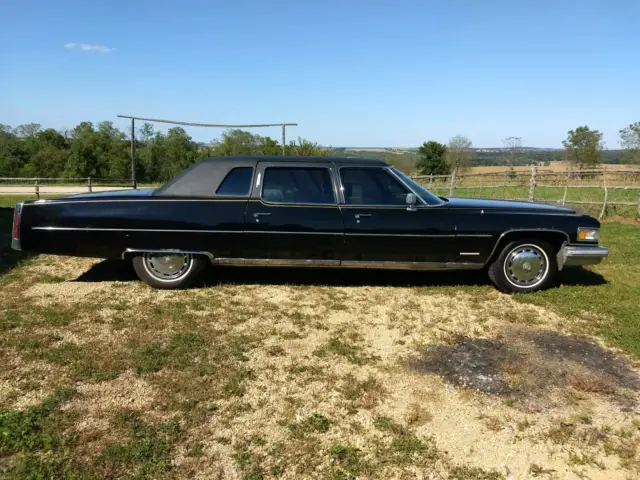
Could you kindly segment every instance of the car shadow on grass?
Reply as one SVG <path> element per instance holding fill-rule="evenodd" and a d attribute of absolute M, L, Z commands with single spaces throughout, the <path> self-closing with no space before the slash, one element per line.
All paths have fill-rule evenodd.
<path fill-rule="evenodd" d="M 484 286 L 491 285 L 485 271 L 413 271 L 391 270 L 325 268 L 287 268 L 231 267 L 214 267 L 207 270 L 201 281 L 195 287 L 222 285 L 306 285 L 339 286 L 411 286 L 417 287 L 432 286 Z M 129 281 L 138 281 L 130 263 L 119 260 L 105 260 L 96 264 L 77 278 L 76 282 Z M 581 268 L 568 268 L 560 272 L 558 281 L 560 285 L 591 286 L 605 284 L 606 280 L 598 273 Z"/>

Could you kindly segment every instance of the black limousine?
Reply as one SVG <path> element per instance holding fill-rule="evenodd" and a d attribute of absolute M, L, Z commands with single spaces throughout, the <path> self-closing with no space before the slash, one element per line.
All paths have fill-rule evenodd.
<path fill-rule="evenodd" d="M 207 265 L 323 267 L 443 270 L 458 269 L 485 269 L 496 287 L 505 292 L 532 292 L 548 286 L 563 266 L 596 264 L 608 255 L 608 249 L 599 245 L 599 221 L 568 208 L 537 203 L 461 198 L 446 198 L 436 196 L 385 162 L 372 160 L 317 157 L 213 157 L 198 162 L 160 188 L 81 194 L 53 200 L 27 201 L 16 205 L 12 236 L 12 248 L 29 252 L 130 260 L 141 280 L 155 288 L 181 288 L 191 285 Z"/>

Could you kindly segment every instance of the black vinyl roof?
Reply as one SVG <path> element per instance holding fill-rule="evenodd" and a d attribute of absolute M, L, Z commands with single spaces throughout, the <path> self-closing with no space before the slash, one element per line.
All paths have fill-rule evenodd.
<path fill-rule="evenodd" d="M 230 171 L 232 169 L 238 167 L 255 167 L 258 162 L 282 163 L 282 164 L 299 162 L 310 163 L 335 163 L 341 165 L 390 166 L 386 162 L 379 160 L 357 158 L 290 156 L 229 156 L 225 157 L 212 157 L 204 158 L 188 168 L 153 193 L 154 196 L 170 196 L 209 197 L 214 196 L 218 186 Z"/>
<path fill-rule="evenodd" d="M 341 163 L 365 165 L 378 166 L 389 166 L 389 164 L 381 160 L 358 158 L 334 157 L 304 156 L 275 156 L 237 156 L 211 157 L 205 158 L 199 161 L 209 163 L 242 161 L 243 162 L 248 160 L 256 162 L 295 162 L 316 163 L 314 162 L 331 163 Z"/>

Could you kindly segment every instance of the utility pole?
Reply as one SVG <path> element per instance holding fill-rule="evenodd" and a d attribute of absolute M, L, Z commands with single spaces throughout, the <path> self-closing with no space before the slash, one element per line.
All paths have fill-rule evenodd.
<path fill-rule="evenodd" d="M 136 175 L 135 152 L 135 119 L 131 117 L 131 137 L 130 141 L 131 155 L 131 178 L 132 186 L 135 190 L 137 188 Z"/>

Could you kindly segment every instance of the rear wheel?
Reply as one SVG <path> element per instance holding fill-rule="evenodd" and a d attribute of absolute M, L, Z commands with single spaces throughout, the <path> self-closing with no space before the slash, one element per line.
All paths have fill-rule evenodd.
<path fill-rule="evenodd" d="M 525 239 L 512 242 L 505 246 L 495 261 L 490 265 L 488 272 L 490 279 L 499 290 L 508 293 L 525 293 L 534 292 L 546 288 L 553 280 L 557 273 L 556 253 L 551 245 L 545 241 L 533 239 Z"/>
<path fill-rule="evenodd" d="M 133 257 L 133 266 L 136 273 L 141 280 L 152 287 L 160 289 L 175 289 L 186 288 L 193 285 L 207 265 L 206 260 L 202 257 L 184 253 L 156 253 L 149 252 Z"/>

